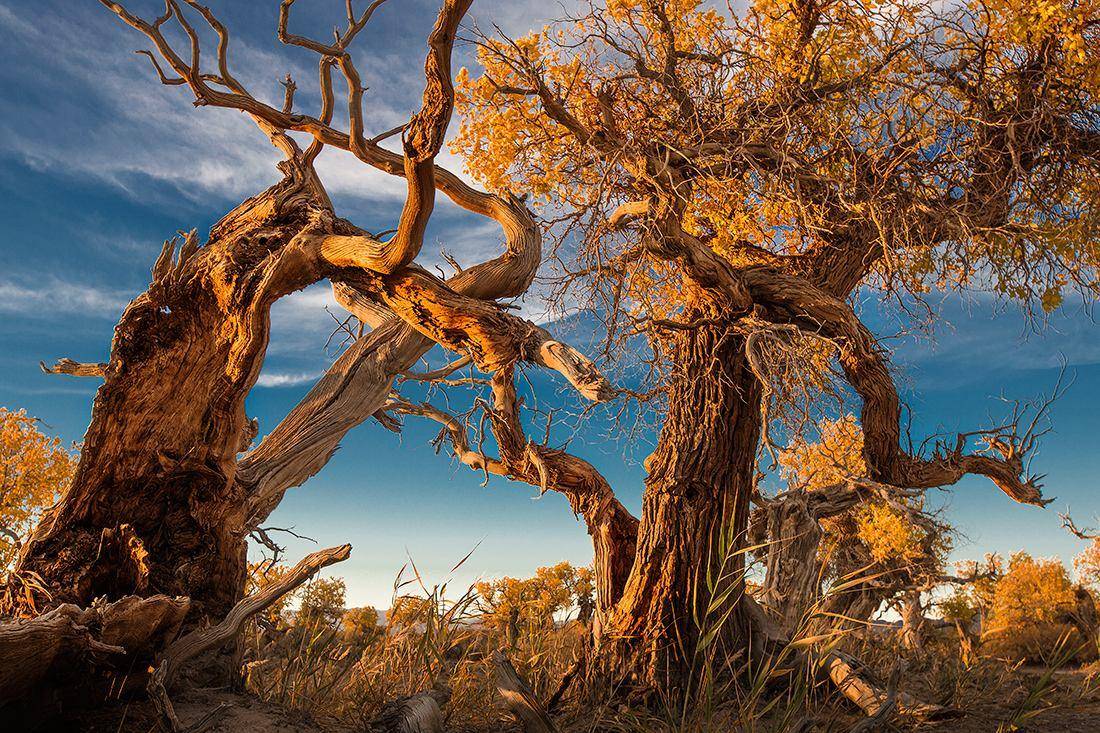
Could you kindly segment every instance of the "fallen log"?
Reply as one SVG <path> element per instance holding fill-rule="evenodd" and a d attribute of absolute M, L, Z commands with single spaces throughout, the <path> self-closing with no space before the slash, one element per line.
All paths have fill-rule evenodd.
<path fill-rule="evenodd" d="M 376 733 L 443 733 L 444 720 L 443 709 L 450 697 L 449 692 L 445 694 L 438 690 L 434 689 L 429 691 L 399 698 L 386 704 L 378 715 L 371 723 L 370 730 Z"/>

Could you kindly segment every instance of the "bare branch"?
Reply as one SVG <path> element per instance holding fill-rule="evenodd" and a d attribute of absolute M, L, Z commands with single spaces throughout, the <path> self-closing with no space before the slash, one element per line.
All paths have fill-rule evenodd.
<path fill-rule="evenodd" d="M 39 365 L 42 371 L 47 374 L 61 374 L 82 377 L 104 377 L 108 366 L 106 363 L 84 363 L 61 357 L 51 368 L 44 361 L 40 361 Z"/>

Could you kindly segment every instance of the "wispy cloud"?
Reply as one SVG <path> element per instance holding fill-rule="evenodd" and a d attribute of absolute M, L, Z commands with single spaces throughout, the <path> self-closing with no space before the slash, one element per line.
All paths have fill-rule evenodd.
<path fill-rule="evenodd" d="M 263 373 L 257 378 L 256 386 L 261 387 L 274 388 L 295 386 L 316 381 L 324 372 L 271 372 L 269 373 Z"/>
<path fill-rule="evenodd" d="M 79 14 L 56 14 L 44 21 L 26 10 L 0 5 L 0 28 L 8 32 L 8 56 L 30 69 L 48 66 L 55 77 L 52 83 L 83 90 L 83 98 L 75 101 L 63 95 L 47 95 L 20 104 L 20 114 L 0 124 L 8 150 L 36 169 L 82 173 L 108 182 L 138 198 L 150 196 L 145 180 L 152 179 L 175 187 L 182 195 L 196 202 L 208 198 L 247 195 L 277 180 L 278 154 L 248 117 L 236 111 L 216 108 L 193 109 L 191 94 L 183 87 L 162 87 L 146 60 L 126 52 L 145 40 L 122 25 L 94 44 L 87 43 L 86 30 Z M 282 92 L 276 81 L 287 72 L 301 80 L 313 79 L 317 71 L 285 55 L 252 45 L 238 37 L 234 39 L 233 70 L 260 97 L 272 102 Z M 373 171 L 340 151 L 326 151 L 317 164 L 331 193 L 398 201 L 405 191 L 400 179 Z M 403 86 L 384 83 L 381 74 L 364 73 L 368 86 L 375 75 L 382 93 L 372 95 L 366 122 L 370 129 L 384 129 L 405 113 L 393 107 L 384 91 Z M 70 104 L 94 113 L 79 116 L 84 122 L 75 134 L 61 134 L 74 118 Z M 51 30 L 47 37 L 39 28 L 48 25 Z M 302 104 L 311 101 L 303 89 Z M 390 60 L 391 68 L 404 68 Z"/>
<path fill-rule="evenodd" d="M 0 312 L 44 317 L 48 318 L 58 314 L 77 314 L 101 318 L 117 318 L 133 296 L 122 291 L 102 289 L 86 285 L 51 279 L 39 284 L 30 285 L 7 281 L 0 281 Z"/>

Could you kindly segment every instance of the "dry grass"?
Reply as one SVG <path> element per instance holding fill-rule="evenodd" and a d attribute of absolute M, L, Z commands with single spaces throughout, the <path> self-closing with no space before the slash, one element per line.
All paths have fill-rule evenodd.
<path fill-rule="evenodd" d="M 323 624 L 311 627 L 253 628 L 247 640 L 246 683 L 249 691 L 264 701 L 280 705 L 309 721 L 347 724 L 362 729 L 389 700 L 429 689 L 450 659 L 457 662 L 449 679 L 453 697 L 446 710 L 448 730 L 457 732 L 514 730 L 494 689 L 490 652 L 503 648 L 543 702 L 549 699 L 583 650 L 587 631 L 573 620 L 545 628 L 525 628 L 510 646 L 500 634 L 479 621 L 472 589 L 453 600 L 445 597 L 445 586 L 426 589 L 422 613 L 415 622 L 390 622 L 375 633 L 347 638 L 340 630 Z M 702 733 L 709 731 L 768 733 L 795 730 L 813 719 L 816 731 L 848 732 L 861 717 L 830 685 L 814 680 L 808 671 L 778 674 L 794 660 L 793 650 L 783 650 L 764 663 L 723 662 L 703 649 L 700 677 L 692 683 L 687 701 L 677 707 L 664 700 L 645 707 L 627 704 L 607 683 L 593 674 L 573 687 L 555 717 L 563 731 Z M 966 719 L 922 726 L 921 730 L 984 731 L 1045 730 L 1042 722 L 1079 711 L 1086 716 L 1100 703 L 1098 676 L 1087 669 L 1064 670 L 1077 650 L 1066 643 L 1051 653 L 1046 668 L 1025 667 L 986 655 L 965 652 L 952 631 L 934 635 L 920 652 L 904 652 L 890 634 L 852 635 L 837 643 L 876 670 L 886 671 L 903 655 L 907 663 L 901 686 L 922 699 L 967 712 Z M 896 721 L 894 731 L 915 728 L 905 721 Z"/>

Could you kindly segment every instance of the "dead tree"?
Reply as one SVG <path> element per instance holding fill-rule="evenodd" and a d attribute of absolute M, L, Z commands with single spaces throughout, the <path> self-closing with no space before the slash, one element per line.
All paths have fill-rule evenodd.
<path fill-rule="evenodd" d="M 317 52 L 322 108 L 315 116 L 296 111 L 291 83 L 280 107 L 255 98 L 231 72 L 229 56 L 230 33 L 208 8 L 192 0 L 167 0 L 163 16 L 145 21 L 116 1 L 101 3 L 153 44 L 146 54 L 163 84 L 190 89 L 196 105 L 238 109 L 248 115 L 283 155 L 280 181 L 223 216 L 203 243 L 194 231 L 165 243 L 147 291 L 129 303 L 117 327 L 106 366 L 80 369 L 63 359 L 56 371 L 102 376 L 75 481 L 22 548 L 15 575 L 42 579 L 37 606 L 88 605 L 98 598 L 177 596 L 189 599 L 188 627 L 222 620 L 243 594 L 246 539 L 276 507 L 285 492 L 321 470 L 347 431 L 383 407 L 393 380 L 437 343 L 459 352 L 490 373 L 524 360 L 560 372 L 588 399 L 601 400 L 612 394 L 608 384 L 587 359 L 534 324 L 513 316 L 494 301 L 525 292 L 541 259 L 540 233 L 519 199 L 479 192 L 435 164 L 452 112 L 451 49 L 470 0 L 445 0 L 429 38 L 422 106 L 401 129 L 402 153 L 388 151 L 364 131 L 362 87 L 349 47 L 382 3 L 348 15 L 346 27 L 326 44 L 290 32 L 291 0 L 281 2 L 279 40 Z M 374 328 L 350 347 L 306 397 L 272 432 L 243 456 L 257 429 L 245 415 L 244 402 L 261 369 L 270 331 L 270 306 L 279 298 L 323 279 L 332 282 L 341 301 Z M 393 235 L 384 242 L 337 216 L 313 164 L 325 145 L 350 151 L 367 166 L 405 179 L 408 193 Z M 442 281 L 415 265 L 438 189 L 463 208 L 498 222 L 506 238 L 505 253 Z M 333 76 L 339 72 L 348 84 L 347 131 L 335 127 Z M 206 24 L 219 40 L 211 62 L 204 57 L 197 24 Z M 170 25 L 187 40 L 182 52 L 168 39 Z M 310 133 L 313 141 L 303 150 L 288 132 Z"/>

